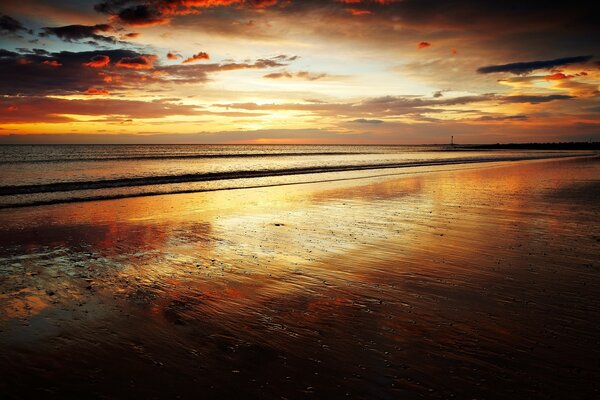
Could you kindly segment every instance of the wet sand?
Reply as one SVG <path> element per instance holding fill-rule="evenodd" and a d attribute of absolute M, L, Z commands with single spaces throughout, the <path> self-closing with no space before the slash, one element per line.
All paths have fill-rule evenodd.
<path fill-rule="evenodd" d="M 405 398 L 550 399 L 592 399 L 600 394 L 600 157 L 431 168 L 438 171 L 319 183 L 0 210 L 0 398 L 129 398 L 394 399 Z"/>

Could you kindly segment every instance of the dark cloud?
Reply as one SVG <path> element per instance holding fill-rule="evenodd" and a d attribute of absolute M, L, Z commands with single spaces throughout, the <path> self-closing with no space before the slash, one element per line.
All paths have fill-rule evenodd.
<path fill-rule="evenodd" d="M 20 32 L 27 32 L 31 33 L 31 31 L 26 28 L 17 20 L 7 15 L 0 15 L 0 34 L 16 34 Z"/>
<path fill-rule="evenodd" d="M 136 26 L 155 25 L 167 23 L 171 21 L 172 17 L 177 16 L 193 14 L 198 14 L 201 10 L 211 8 L 227 6 L 244 7 L 252 9 L 263 9 L 277 4 L 278 0 L 108 0 L 95 5 L 94 9 L 99 12 L 112 15 L 119 23 Z"/>
<path fill-rule="evenodd" d="M 136 52 L 128 50 L 105 50 L 101 51 L 69 52 L 65 51 L 44 55 L 27 53 L 23 54 L 8 52 L 4 57 L 0 57 L 0 74 L 4 83 L 0 87 L 0 95 L 35 95 L 58 94 L 70 94 L 83 92 L 90 87 L 100 87 L 106 84 L 105 80 L 106 76 L 101 75 L 97 69 L 85 67 L 85 64 L 104 56 L 114 60 L 120 60 L 124 58 L 140 56 Z M 127 85 L 130 76 L 121 74 L 120 76 L 127 79 L 115 80 L 111 85 L 115 87 L 123 87 Z M 48 62 L 55 61 L 63 66 L 59 68 L 49 68 Z"/>
<path fill-rule="evenodd" d="M 472 42 L 489 47 L 498 48 L 497 55 L 515 54 L 511 49 L 519 48 L 519 52 L 535 59 L 562 57 L 567 49 L 575 54 L 595 54 L 598 47 L 596 38 L 600 27 L 590 13 L 588 3 L 577 1 L 550 4 L 540 0 L 524 1 L 510 0 L 500 2 L 459 0 L 346 1 L 332 0 L 289 0 L 260 2 L 243 0 L 109 0 L 98 3 L 95 9 L 110 16 L 116 23 L 145 25 L 170 22 L 176 27 L 183 27 L 221 35 L 277 40 L 287 33 L 279 28 L 285 25 L 292 27 L 295 33 L 300 29 L 309 34 L 367 44 L 376 43 L 378 47 L 410 46 L 413 51 L 416 44 L 425 39 L 435 45 L 422 51 L 431 54 L 443 52 L 449 56 L 460 44 L 461 55 L 472 54 Z M 358 18 L 348 13 L 347 7 L 368 11 L 368 15 Z M 558 40 L 562 44 L 555 47 Z"/>
<path fill-rule="evenodd" d="M 117 67 L 140 70 L 151 69 L 153 65 L 157 58 L 156 56 L 147 54 L 143 54 L 141 55 L 137 55 L 133 57 L 125 57 L 116 62 Z"/>
<path fill-rule="evenodd" d="M 47 27 L 43 28 L 42 36 L 54 35 L 62 40 L 70 42 L 78 40 L 91 39 L 104 42 L 112 43 L 116 43 L 117 41 L 114 37 L 97 34 L 100 32 L 108 32 L 113 30 L 112 26 L 107 24 L 98 24 L 96 25 L 71 25 L 59 27 Z"/>
<path fill-rule="evenodd" d="M 565 65 L 583 63 L 590 61 L 594 56 L 587 55 L 583 56 L 568 57 L 550 60 L 519 62 L 500 65 L 492 65 L 479 68 L 477 72 L 482 74 L 502 72 L 507 72 L 519 75 L 526 74 L 539 69 L 549 69 Z"/>
<path fill-rule="evenodd" d="M 356 123 L 365 124 L 380 124 L 384 122 L 383 120 L 373 119 L 368 119 L 360 118 L 352 121 L 352 122 Z"/>
<path fill-rule="evenodd" d="M 41 63 L 52 67 L 61 67 L 64 65 L 57 60 L 45 60 Z"/>
<path fill-rule="evenodd" d="M 197 113 L 197 108 L 193 106 L 180 104 L 164 100 L 150 101 L 142 101 L 110 99 L 72 100 L 32 96 L 34 97 L 0 97 L 0 109 L 12 111 L 0 113 L 0 123 L 55 122 L 68 122 L 74 120 L 64 115 L 108 116 L 118 116 L 122 118 L 158 118 L 176 115 L 192 115 Z M 96 95 L 109 94 L 105 89 L 89 88 L 84 93 L 90 95 Z"/>
<path fill-rule="evenodd" d="M 567 28 L 575 23 L 585 26 L 595 26 L 594 18 L 589 14 L 589 3 L 585 1 L 561 2 L 549 2 L 542 0 L 531 0 L 527 1 L 511 0 L 500 1 L 486 0 L 479 1 L 465 0 L 404 0 L 402 1 L 387 1 L 367 2 L 367 9 L 399 18 L 405 23 L 415 26 L 422 26 L 426 24 L 435 24 L 438 28 L 483 27 L 493 30 L 501 26 L 507 28 L 531 31 L 542 26 L 550 26 Z M 529 22 L 526 27 L 522 22 Z"/>
<path fill-rule="evenodd" d="M 527 103 L 536 104 L 549 102 L 559 100 L 566 100 L 573 99 L 575 96 L 565 95 L 549 95 L 545 96 L 539 95 L 515 95 L 511 96 L 505 96 L 500 99 L 504 103 Z"/>
<path fill-rule="evenodd" d="M 529 118 L 527 115 L 518 115 L 496 116 L 491 116 L 487 115 L 476 119 L 478 121 L 502 121 L 521 120 L 525 120 Z"/>
<path fill-rule="evenodd" d="M 40 49 L 36 48 L 32 49 L 22 48 L 17 48 L 16 50 L 22 53 L 30 53 L 40 55 L 48 55 L 51 53 L 50 52 L 44 49 Z"/>
<path fill-rule="evenodd" d="M 172 85 L 186 83 L 201 83 L 207 81 L 208 74 L 228 71 L 250 69 L 265 69 L 286 66 L 297 57 L 283 55 L 271 58 L 261 58 L 254 61 L 241 62 L 174 65 L 159 65 L 156 55 L 139 53 L 135 51 L 121 49 L 78 52 L 61 52 L 45 54 L 21 53 L 0 49 L 0 74 L 4 83 L 0 86 L 0 95 L 50 95 L 83 93 L 91 87 L 104 90 L 115 91 L 140 88 L 152 84 Z"/>
<path fill-rule="evenodd" d="M 19 55 L 19 53 L 14 52 L 3 49 L 0 49 L 0 58 L 11 58 L 18 57 Z"/>
<path fill-rule="evenodd" d="M 110 63 L 110 57 L 106 55 L 96 55 L 91 58 L 89 62 L 81 64 L 87 67 L 94 68 L 102 68 L 108 66 Z"/>
<path fill-rule="evenodd" d="M 143 4 L 136 6 L 125 8 L 120 11 L 116 14 L 120 22 L 130 25 L 137 26 L 141 26 L 162 24 L 167 22 L 170 20 L 163 16 L 163 12 L 158 8 L 148 5 Z"/>

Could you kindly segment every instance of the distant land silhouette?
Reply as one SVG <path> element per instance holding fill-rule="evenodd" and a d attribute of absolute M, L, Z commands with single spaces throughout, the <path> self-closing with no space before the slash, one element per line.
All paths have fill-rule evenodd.
<path fill-rule="evenodd" d="M 504 144 L 500 143 L 492 144 L 462 145 L 455 145 L 454 148 L 465 149 L 488 149 L 492 150 L 497 149 L 509 149 L 532 150 L 600 150 L 600 142 L 552 142 L 548 143 L 510 143 Z"/>

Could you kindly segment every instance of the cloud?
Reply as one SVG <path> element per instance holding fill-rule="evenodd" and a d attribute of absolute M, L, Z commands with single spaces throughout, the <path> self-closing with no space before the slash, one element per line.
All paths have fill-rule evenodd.
<path fill-rule="evenodd" d="M 361 119 L 356 119 L 351 122 L 365 124 L 380 124 L 384 122 L 383 120 L 375 119 L 369 119 L 359 118 Z"/>
<path fill-rule="evenodd" d="M 569 79 L 575 77 L 572 75 L 565 75 L 564 73 L 558 72 L 557 73 L 551 74 L 544 77 L 545 80 L 558 80 Z"/>
<path fill-rule="evenodd" d="M 142 70 L 147 69 L 152 69 L 153 65 L 157 58 L 155 55 L 143 54 L 145 55 L 140 55 L 133 57 L 125 57 L 119 60 L 115 65 L 118 67 L 130 69 Z"/>
<path fill-rule="evenodd" d="M 95 55 L 89 60 L 91 61 L 81 64 L 84 66 L 92 68 L 102 68 L 108 66 L 110 62 L 110 57 L 106 55 Z"/>
<path fill-rule="evenodd" d="M 108 0 L 95 5 L 94 9 L 101 13 L 112 15 L 115 21 L 124 24 L 135 26 L 144 26 L 165 24 L 171 22 L 172 17 L 177 16 L 195 14 L 199 14 L 203 9 L 228 6 L 243 7 L 253 9 L 261 9 L 273 6 L 277 4 L 277 0 Z"/>
<path fill-rule="evenodd" d="M 373 14 L 373 12 L 369 10 L 362 9 L 356 8 L 346 8 L 345 10 L 349 13 L 355 16 L 360 16 Z"/>
<path fill-rule="evenodd" d="M 167 53 L 167 59 L 172 60 L 176 60 L 183 57 L 179 54 L 180 53 L 173 51 L 171 51 Z"/>
<path fill-rule="evenodd" d="M 96 25 L 71 25 L 59 27 L 47 27 L 43 28 L 42 36 L 46 36 L 53 35 L 65 41 L 69 42 L 87 39 L 91 39 L 97 41 L 101 41 L 115 44 L 117 41 L 114 37 L 110 36 L 99 35 L 98 32 L 108 32 L 113 30 L 113 26 L 106 24 L 98 24 Z"/>
<path fill-rule="evenodd" d="M 258 69 L 256 70 L 288 66 L 291 61 L 298 59 L 296 56 L 279 55 L 271 58 L 260 58 L 252 62 L 249 61 L 241 63 L 235 62 L 217 63 L 203 64 L 181 64 L 157 66 L 154 70 L 159 73 L 164 74 L 166 79 L 171 83 L 178 83 L 180 84 L 202 82 L 206 81 L 208 73 L 213 73 L 251 69 Z"/>
<path fill-rule="evenodd" d="M 262 77 L 269 79 L 274 79 L 289 78 L 293 78 L 293 76 L 290 72 L 284 71 L 280 71 L 282 72 L 276 72 L 265 75 Z"/>
<path fill-rule="evenodd" d="M 6 109 L 12 106 L 13 112 L 0 113 L 0 123 L 17 123 L 46 122 L 50 123 L 75 121 L 70 116 L 76 115 L 112 118 L 116 117 L 133 119 L 146 118 L 161 118 L 179 115 L 193 115 L 198 113 L 197 107 L 179 104 L 165 100 L 149 101 L 142 101 L 110 99 L 71 100 L 43 97 L 0 97 L 0 109 Z M 90 95 L 98 95 L 107 94 L 104 89 L 88 88 L 84 93 Z"/>
<path fill-rule="evenodd" d="M 545 103 L 558 100 L 566 100 L 573 99 L 575 96 L 565 95 L 545 95 L 547 96 L 539 95 L 515 95 L 511 96 L 507 96 L 500 98 L 501 102 L 506 103 L 529 103 L 534 104 Z"/>
<path fill-rule="evenodd" d="M 149 5 L 143 4 L 123 9 L 116 14 L 116 16 L 120 22 L 134 26 L 142 26 L 159 25 L 167 23 L 171 20 L 163 16 L 163 11 Z"/>
<path fill-rule="evenodd" d="M 313 73 L 306 71 L 290 72 L 286 70 L 282 70 L 284 71 L 275 72 L 264 75 L 263 78 L 270 79 L 299 79 L 313 81 L 324 78 L 328 76 L 326 73 Z"/>
<path fill-rule="evenodd" d="M 417 46 L 418 49 L 423 49 L 431 46 L 432 45 L 428 42 L 425 42 L 423 41 L 417 44 Z"/>
<path fill-rule="evenodd" d="M 141 54 L 128 50 L 103 50 L 101 51 L 69 52 L 65 51 L 44 55 L 27 53 L 23 54 L 12 52 L 0 53 L 4 57 L 0 57 L 0 74 L 3 78 L 3 83 L 0 87 L 0 95 L 50 95 L 80 93 L 91 87 L 101 86 L 105 84 L 103 76 L 99 74 L 98 70 L 84 65 L 94 60 L 99 60 L 104 57 L 112 59 L 135 58 Z M 48 68 L 46 61 L 50 62 L 54 60 L 63 65 L 59 68 Z M 121 76 L 125 72 L 118 72 Z"/>
<path fill-rule="evenodd" d="M 527 115 L 517 115 L 497 116 L 493 116 L 485 115 L 487 116 L 483 116 L 476 119 L 478 121 L 508 121 L 515 120 L 519 121 L 526 120 L 529 118 Z"/>
<path fill-rule="evenodd" d="M 136 89 L 147 89 L 149 85 L 172 85 L 207 82 L 208 74 L 238 70 L 251 69 L 257 70 L 284 67 L 297 57 L 284 55 L 268 58 L 260 58 L 254 61 L 240 62 L 192 64 L 161 65 L 156 56 L 123 49 L 76 52 L 65 51 L 46 54 L 21 53 L 0 49 L 0 75 L 4 81 L 0 88 L 0 95 L 64 95 L 81 93 L 92 87 L 103 87 L 112 92 Z M 58 63 L 63 65 L 59 68 L 47 68 Z"/>
<path fill-rule="evenodd" d="M 200 52 L 184 60 L 182 63 L 183 64 L 191 63 L 200 61 L 205 60 L 207 60 L 211 57 L 205 52 Z"/>
<path fill-rule="evenodd" d="M 51 53 L 50 52 L 44 49 L 39 49 L 37 48 L 33 49 L 21 48 L 17 48 L 17 52 L 18 51 L 22 53 L 28 53 L 40 55 L 48 55 Z"/>
<path fill-rule="evenodd" d="M 26 31 L 30 33 L 32 32 L 26 28 L 17 20 L 7 15 L 0 15 L 0 34 L 15 34 L 22 31 Z"/>
<path fill-rule="evenodd" d="M 110 92 L 108 90 L 95 88 L 91 87 L 93 88 L 88 88 L 85 92 L 85 94 L 90 95 L 108 95 Z"/>
<path fill-rule="evenodd" d="M 52 67 L 61 67 L 63 64 L 56 60 L 45 60 L 41 63 Z"/>
<path fill-rule="evenodd" d="M 550 60 L 524 62 L 520 62 L 500 65 L 492 65 L 479 68 L 476 72 L 483 74 L 503 72 L 507 72 L 519 75 L 527 74 L 539 69 L 548 69 L 560 66 L 573 64 L 584 63 L 594 58 L 590 55 L 569 57 Z"/>
<path fill-rule="evenodd" d="M 19 56 L 19 53 L 14 52 L 3 49 L 0 49 L 0 58 L 11 58 Z"/>
<path fill-rule="evenodd" d="M 493 94 L 485 94 L 474 96 L 462 96 L 442 99 L 400 96 L 389 96 L 368 98 L 355 102 L 327 103 L 319 102 L 266 104 L 246 103 L 214 104 L 214 106 L 229 109 L 237 109 L 259 111 L 298 111 L 309 112 L 314 115 L 338 118 L 357 118 L 353 121 L 359 123 L 372 120 L 367 120 L 364 115 L 374 116 L 373 120 L 384 118 L 388 119 L 408 116 L 422 120 L 425 115 L 450 113 L 455 114 L 460 111 L 452 107 L 473 104 L 484 103 L 488 106 L 507 104 L 518 104 L 522 103 L 539 104 L 562 100 L 568 100 L 574 97 L 566 95 L 522 95 L 504 96 Z"/>

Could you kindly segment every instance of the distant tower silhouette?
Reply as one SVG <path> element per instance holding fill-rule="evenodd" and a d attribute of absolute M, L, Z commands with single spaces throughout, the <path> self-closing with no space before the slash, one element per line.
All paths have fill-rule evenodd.
<path fill-rule="evenodd" d="M 454 146 L 453 137 L 452 135 L 451 137 L 451 141 L 450 145 L 453 146 Z"/>

